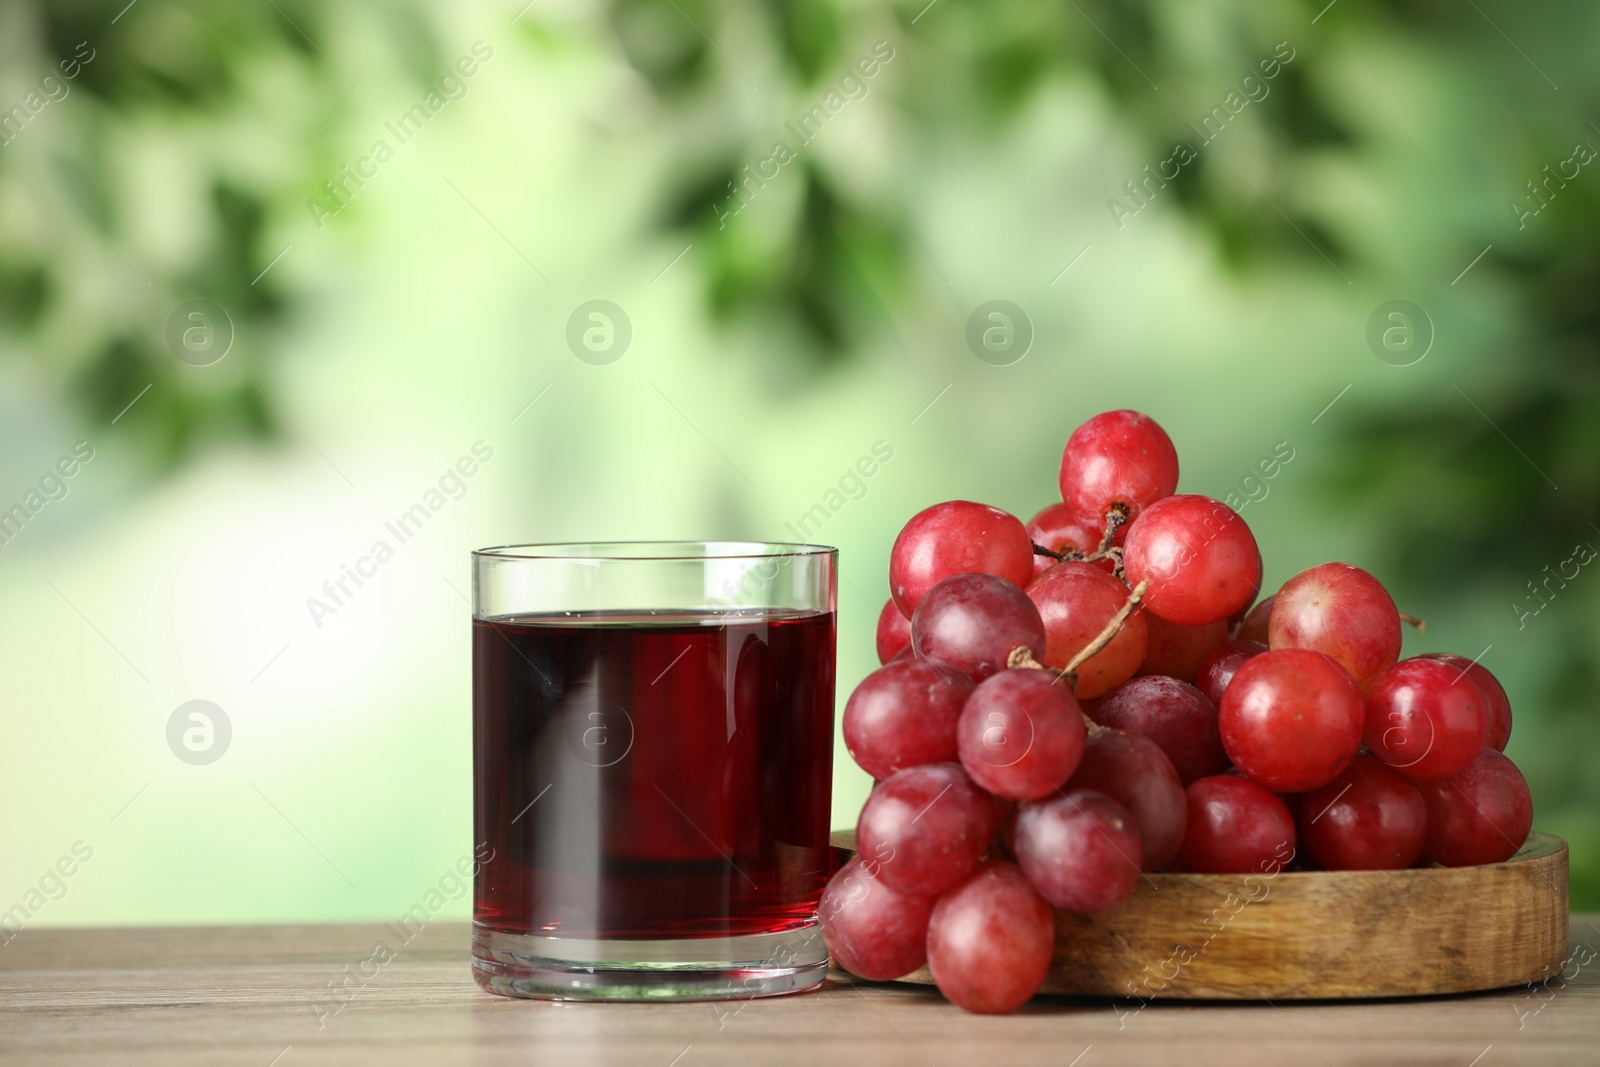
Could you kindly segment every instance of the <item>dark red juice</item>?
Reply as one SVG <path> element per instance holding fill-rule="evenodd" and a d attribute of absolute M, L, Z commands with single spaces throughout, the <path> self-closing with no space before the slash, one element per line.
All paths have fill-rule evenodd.
<path fill-rule="evenodd" d="M 811 922 L 828 873 L 834 678 L 834 621 L 832 613 L 708 612 L 529 616 L 474 622 L 474 749 L 477 841 L 494 850 L 476 878 L 475 919 L 496 932 L 582 938 L 665 939 L 773 933 Z"/>

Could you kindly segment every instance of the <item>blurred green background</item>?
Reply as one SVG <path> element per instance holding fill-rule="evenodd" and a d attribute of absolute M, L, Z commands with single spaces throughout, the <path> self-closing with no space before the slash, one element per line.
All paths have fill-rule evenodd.
<path fill-rule="evenodd" d="M 353 5 L 38 1 L 0 7 L 0 507 L 22 507 L 0 544 L 0 652 L 5 667 L 0 912 L 27 900 L 31 925 L 376 919 L 404 912 L 471 848 L 467 552 L 506 541 L 720 537 L 780 539 L 879 441 L 894 457 L 813 534 L 841 549 L 840 697 L 875 664 L 871 636 L 894 532 L 913 511 L 942 498 L 978 498 L 1026 516 L 1053 500 L 1061 443 L 1089 413 L 1127 405 L 1157 417 L 1179 446 L 1184 490 L 1243 497 L 1273 585 L 1328 558 L 1364 565 L 1430 625 L 1406 647 L 1481 655 L 1514 700 L 1512 755 L 1531 780 L 1539 826 L 1571 841 L 1575 907 L 1600 908 L 1600 570 L 1573 562 L 1579 546 L 1600 546 L 1600 137 L 1600 8 L 1580 2 L 1297 3 L 1275 0 L 733 4 L 711 0 Z M 493 454 L 336 613 L 312 618 L 313 598 L 479 442 Z M 168 719 L 188 700 L 214 702 L 232 729 L 222 758 L 192 766 L 168 748 Z M 851 824 L 869 784 L 838 747 L 834 823 Z M 975 345 L 993 300 L 1010 301 L 1012 332 Z M 1249 479 L 1283 441 L 1294 456 L 1270 482 Z M 45 876 L 78 843 L 93 854 L 66 880 Z M 610 300 L 610 346 L 586 309 Z"/>

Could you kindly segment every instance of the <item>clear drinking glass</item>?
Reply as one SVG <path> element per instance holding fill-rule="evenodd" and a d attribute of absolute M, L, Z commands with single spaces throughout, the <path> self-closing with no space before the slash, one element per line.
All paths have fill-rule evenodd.
<path fill-rule="evenodd" d="M 472 969 L 484 988 L 507 995 L 581 999 L 724 999 L 798 992 L 820 984 L 828 966 L 816 909 L 827 878 L 835 663 L 836 549 L 745 541 L 507 545 L 473 552 L 475 841 L 483 861 L 476 879 Z"/>

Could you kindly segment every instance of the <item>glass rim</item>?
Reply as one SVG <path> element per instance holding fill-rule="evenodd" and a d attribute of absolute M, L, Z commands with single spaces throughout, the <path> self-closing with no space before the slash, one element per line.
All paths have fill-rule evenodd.
<path fill-rule="evenodd" d="M 636 562 L 681 562 L 690 561 L 791 558 L 837 556 L 839 550 L 832 546 L 797 543 L 732 540 L 659 540 L 651 541 L 561 542 L 497 545 L 472 550 L 472 558 L 572 561 Z M 696 554 L 687 552 L 673 553 L 670 548 L 699 548 L 709 550 Z"/>

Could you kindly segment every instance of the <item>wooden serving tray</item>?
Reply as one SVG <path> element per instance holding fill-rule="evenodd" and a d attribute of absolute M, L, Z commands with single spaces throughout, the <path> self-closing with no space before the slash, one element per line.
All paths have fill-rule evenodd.
<path fill-rule="evenodd" d="M 1084 996 L 1265 1000 L 1423 996 L 1484 990 L 1544 980 L 1562 969 L 1568 939 L 1568 855 L 1563 839 L 1535 831 L 1515 857 L 1499 864 L 1454 868 L 1430 867 L 1397 871 L 1281 872 L 1274 875 L 1150 874 L 1115 908 L 1088 918 L 1057 911 L 1055 959 L 1040 992 Z M 847 854 L 854 848 L 854 830 L 834 831 L 833 844 Z M 930 985 L 932 978 L 924 967 L 899 980 Z"/>

